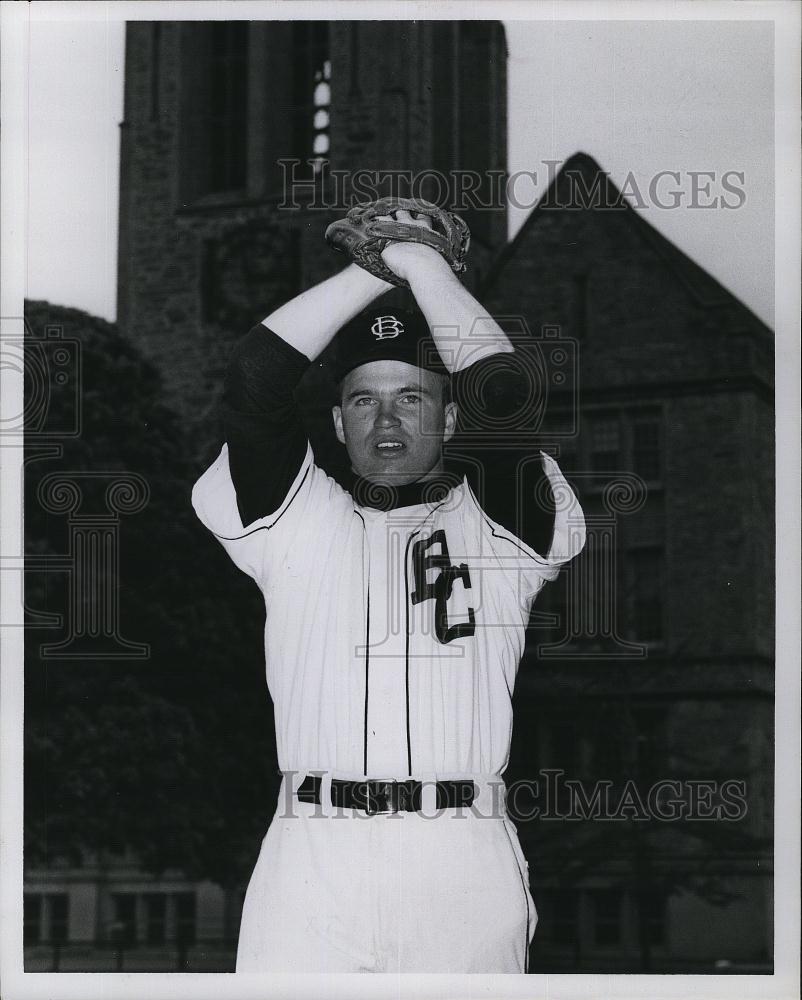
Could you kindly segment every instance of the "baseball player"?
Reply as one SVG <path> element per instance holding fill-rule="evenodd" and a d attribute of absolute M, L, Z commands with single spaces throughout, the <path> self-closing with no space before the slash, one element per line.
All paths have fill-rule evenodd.
<path fill-rule="evenodd" d="M 582 510 L 553 458 L 509 452 L 506 490 L 486 492 L 479 466 L 457 476 L 444 460 L 443 446 L 456 432 L 460 400 L 507 399 L 520 393 L 524 371 L 506 334 L 462 285 L 440 251 L 424 243 L 391 240 L 380 255 L 387 272 L 409 285 L 418 309 L 396 310 L 375 302 L 392 284 L 354 264 L 277 309 L 245 337 L 234 352 L 224 395 L 226 445 L 192 491 L 195 510 L 238 567 L 253 577 L 265 597 L 266 680 L 273 700 L 282 789 L 245 898 L 237 957 L 237 972 L 524 972 L 536 919 L 524 856 L 504 807 L 502 776 L 508 761 L 512 721 L 511 698 L 531 605 L 541 588 L 584 546 Z M 350 459 L 351 479 L 341 485 L 316 466 L 292 393 L 306 370 L 336 335 L 339 339 L 338 402 L 333 408 L 334 428 Z M 522 462 L 536 462 L 553 496 L 552 510 L 528 517 L 516 514 L 514 469 Z M 430 220 L 400 209 L 385 218 L 407 227 L 431 228 Z"/>

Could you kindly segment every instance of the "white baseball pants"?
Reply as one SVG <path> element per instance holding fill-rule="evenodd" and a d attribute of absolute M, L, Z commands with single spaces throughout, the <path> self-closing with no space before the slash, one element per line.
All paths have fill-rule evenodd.
<path fill-rule="evenodd" d="M 347 973 L 353 972 L 482 973 L 523 973 L 537 918 L 529 888 L 527 867 L 512 821 L 477 800 L 473 809 L 451 810 L 369 815 L 356 810 L 299 802 L 288 792 L 285 778 L 276 813 L 263 841 L 244 904 L 236 965 L 237 972 Z"/>

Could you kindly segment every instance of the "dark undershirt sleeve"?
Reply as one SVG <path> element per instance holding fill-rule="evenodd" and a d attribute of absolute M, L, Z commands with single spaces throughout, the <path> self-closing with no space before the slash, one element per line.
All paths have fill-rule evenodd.
<path fill-rule="evenodd" d="M 310 363 L 309 359 L 260 323 L 246 335 L 234 350 L 227 373 L 223 397 L 222 414 L 229 456 L 229 467 L 236 493 L 238 510 L 244 527 L 278 510 L 284 500 L 303 463 L 307 447 L 307 437 L 294 397 L 294 391 Z"/>
<path fill-rule="evenodd" d="M 524 442 L 514 442 L 509 431 L 520 430 L 521 423 L 515 416 L 532 412 L 532 393 L 538 388 L 531 385 L 521 355 L 521 347 L 514 352 L 486 357 L 452 376 L 453 397 L 458 406 L 458 433 L 448 451 L 455 455 L 457 469 L 465 475 L 482 508 L 488 516 L 545 558 L 550 550 L 555 520 L 552 491 L 537 448 Z"/>

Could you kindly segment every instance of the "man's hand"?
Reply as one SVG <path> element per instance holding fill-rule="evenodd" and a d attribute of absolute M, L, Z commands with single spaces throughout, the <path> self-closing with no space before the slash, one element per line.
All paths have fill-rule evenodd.
<path fill-rule="evenodd" d="M 445 366 L 453 373 L 486 356 L 514 351 L 511 343 L 496 322 L 461 283 L 449 264 L 438 251 L 429 246 L 412 242 L 392 242 L 381 253 L 382 260 L 389 269 L 407 282 L 420 309 L 424 313 Z M 377 216 L 377 221 L 391 221 L 432 229 L 431 221 L 428 216 L 400 209 L 389 215 Z"/>
<path fill-rule="evenodd" d="M 448 264 L 437 250 L 423 244 L 403 242 L 396 242 L 388 245 L 381 253 L 382 258 L 387 266 L 398 276 L 411 284 L 421 274 L 433 269 L 446 273 L 456 281 L 456 277 Z M 421 214 L 412 215 L 409 211 L 399 209 L 393 215 L 377 216 L 377 220 L 401 222 L 408 225 L 432 229 L 431 221 L 428 216 Z"/>

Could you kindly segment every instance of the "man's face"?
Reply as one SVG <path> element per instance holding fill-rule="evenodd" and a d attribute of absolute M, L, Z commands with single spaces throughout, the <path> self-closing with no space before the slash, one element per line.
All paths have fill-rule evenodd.
<path fill-rule="evenodd" d="M 362 365 L 350 372 L 343 381 L 340 405 L 332 408 L 337 439 L 346 446 L 353 470 L 359 475 L 372 481 L 401 485 L 421 479 L 442 469 L 442 444 L 453 436 L 456 419 L 456 404 L 443 402 L 444 377 L 401 361 L 381 360 Z"/>

